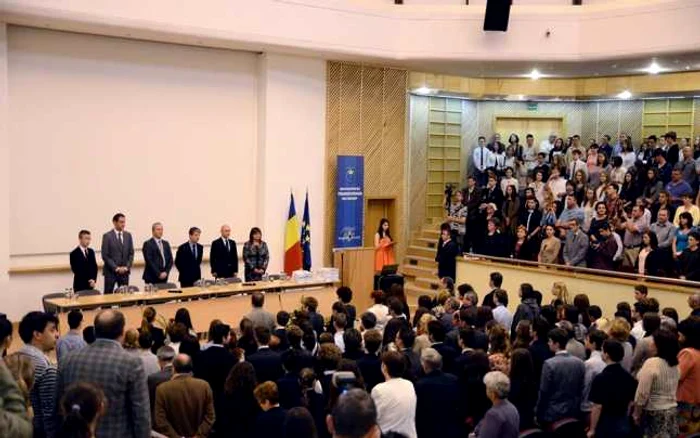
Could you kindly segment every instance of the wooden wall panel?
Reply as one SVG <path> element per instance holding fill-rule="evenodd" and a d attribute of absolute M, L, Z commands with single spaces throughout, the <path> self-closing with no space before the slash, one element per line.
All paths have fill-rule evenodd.
<path fill-rule="evenodd" d="M 365 197 L 396 199 L 397 222 L 392 225 L 393 233 L 399 244 L 396 255 L 401 258 L 408 234 L 406 219 L 406 177 L 405 173 L 406 159 L 406 109 L 407 71 L 342 62 L 329 62 L 327 72 L 327 182 L 328 192 L 326 215 L 326 233 L 328 245 L 325 251 L 325 262 L 331 264 L 331 251 L 334 244 L 337 155 L 363 155 L 365 159 Z M 364 224 L 373 228 L 378 224 Z M 370 246 L 372 242 L 364 242 L 365 246 Z"/>

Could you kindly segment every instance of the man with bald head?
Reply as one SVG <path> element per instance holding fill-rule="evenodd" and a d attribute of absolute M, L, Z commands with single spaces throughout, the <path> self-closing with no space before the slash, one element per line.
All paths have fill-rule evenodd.
<path fill-rule="evenodd" d="M 230 239 L 231 229 L 229 225 L 222 225 L 221 230 L 221 237 L 213 241 L 211 245 L 210 256 L 210 260 L 212 276 L 216 278 L 229 278 L 236 277 L 238 272 L 238 254 L 235 240 Z"/>
<path fill-rule="evenodd" d="M 688 304 L 691 309 L 691 313 L 690 316 L 700 317 L 700 293 L 696 293 L 688 297 Z"/>
<path fill-rule="evenodd" d="M 143 280 L 147 284 L 167 283 L 170 270 L 172 269 L 173 261 L 172 251 L 169 242 L 163 239 L 163 225 L 159 222 L 152 224 L 152 238 L 144 242 L 142 251 L 143 253 L 145 264 L 143 276 Z"/>
<path fill-rule="evenodd" d="M 57 388 L 57 400 L 60 400 L 63 394 L 70 385 L 79 382 L 89 382 L 95 384 L 102 389 L 109 403 L 108 408 L 99 422 L 95 435 L 101 438 L 149 438 L 151 433 L 149 400 L 145 372 L 140 358 L 125 351 L 122 347 L 124 335 L 125 318 L 123 314 L 117 310 L 107 309 L 98 313 L 94 322 L 96 341 L 91 344 L 70 354 L 59 364 Z"/>

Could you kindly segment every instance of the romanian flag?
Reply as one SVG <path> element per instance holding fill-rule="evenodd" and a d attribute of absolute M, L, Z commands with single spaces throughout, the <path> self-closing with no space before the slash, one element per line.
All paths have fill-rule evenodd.
<path fill-rule="evenodd" d="M 303 269 L 309 271 L 312 265 L 311 256 L 310 231 L 310 218 L 309 209 L 308 192 L 307 190 L 304 208 L 303 218 L 301 226 L 301 246 L 303 257 Z"/>
<path fill-rule="evenodd" d="M 299 233 L 300 225 L 296 213 L 293 195 L 291 193 L 288 219 L 286 223 L 285 238 L 284 270 L 289 276 L 296 270 L 300 270 L 302 266 L 302 254 Z"/>

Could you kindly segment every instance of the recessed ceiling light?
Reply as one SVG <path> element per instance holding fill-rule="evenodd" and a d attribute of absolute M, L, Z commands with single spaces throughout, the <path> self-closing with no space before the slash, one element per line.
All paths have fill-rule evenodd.
<path fill-rule="evenodd" d="M 433 91 L 429 88 L 424 86 L 416 89 L 414 91 L 416 94 L 425 95 L 429 94 Z"/>
<path fill-rule="evenodd" d="M 536 69 L 533 69 L 528 76 L 529 78 L 533 80 L 537 80 L 541 78 L 542 76 L 540 72 Z"/>
<path fill-rule="evenodd" d="M 686 65 L 685 68 L 685 70 L 690 70 L 691 69 L 690 65 Z"/>
<path fill-rule="evenodd" d="M 628 90 L 623 90 L 625 91 L 620 92 L 616 97 L 620 99 L 629 99 L 632 97 L 632 93 Z"/>
<path fill-rule="evenodd" d="M 643 70 L 647 72 L 647 73 L 655 75 L 663 71 L 662 67 L 654 60 L 646 69 Z"/>

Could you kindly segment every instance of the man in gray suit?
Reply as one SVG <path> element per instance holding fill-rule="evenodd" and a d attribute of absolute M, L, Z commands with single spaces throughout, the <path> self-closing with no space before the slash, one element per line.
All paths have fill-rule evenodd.
<path fill-rule="evenodd" d="M 117 213 L 113 217 L 112 221 L 114 225 L 114 229 L 104 234 L 102 239 L 101 254 L 104 262 L 103 273 L 105 280 L 104 294 L 113 294 L 115 285 L 124 286 L 129 284 L 129 276 L 134 256 L 134 246 L 132 236 L 129 232 L 125 231 L 125 215 L 121 213 Z"/>
<path fill-rule="evenodd" d="M 70 385 L 77 382 L 92 382 L 102 389 L 109 403 L 108 408 L 99 423 L 95 435 L 101 438 L 149 438 L 151 430 L 149 398 L 144 368 L 140 358 L 125 351 L 121 346 L 124 336 L 125 319 L 123 314 L 116 310 L 109 309 L 99 312 L 94 321 L 96 340 L 93 344 L 70 353 L 59 366 L 57 388 L 57 400 L 60 400 L 63 394 Z"/>

